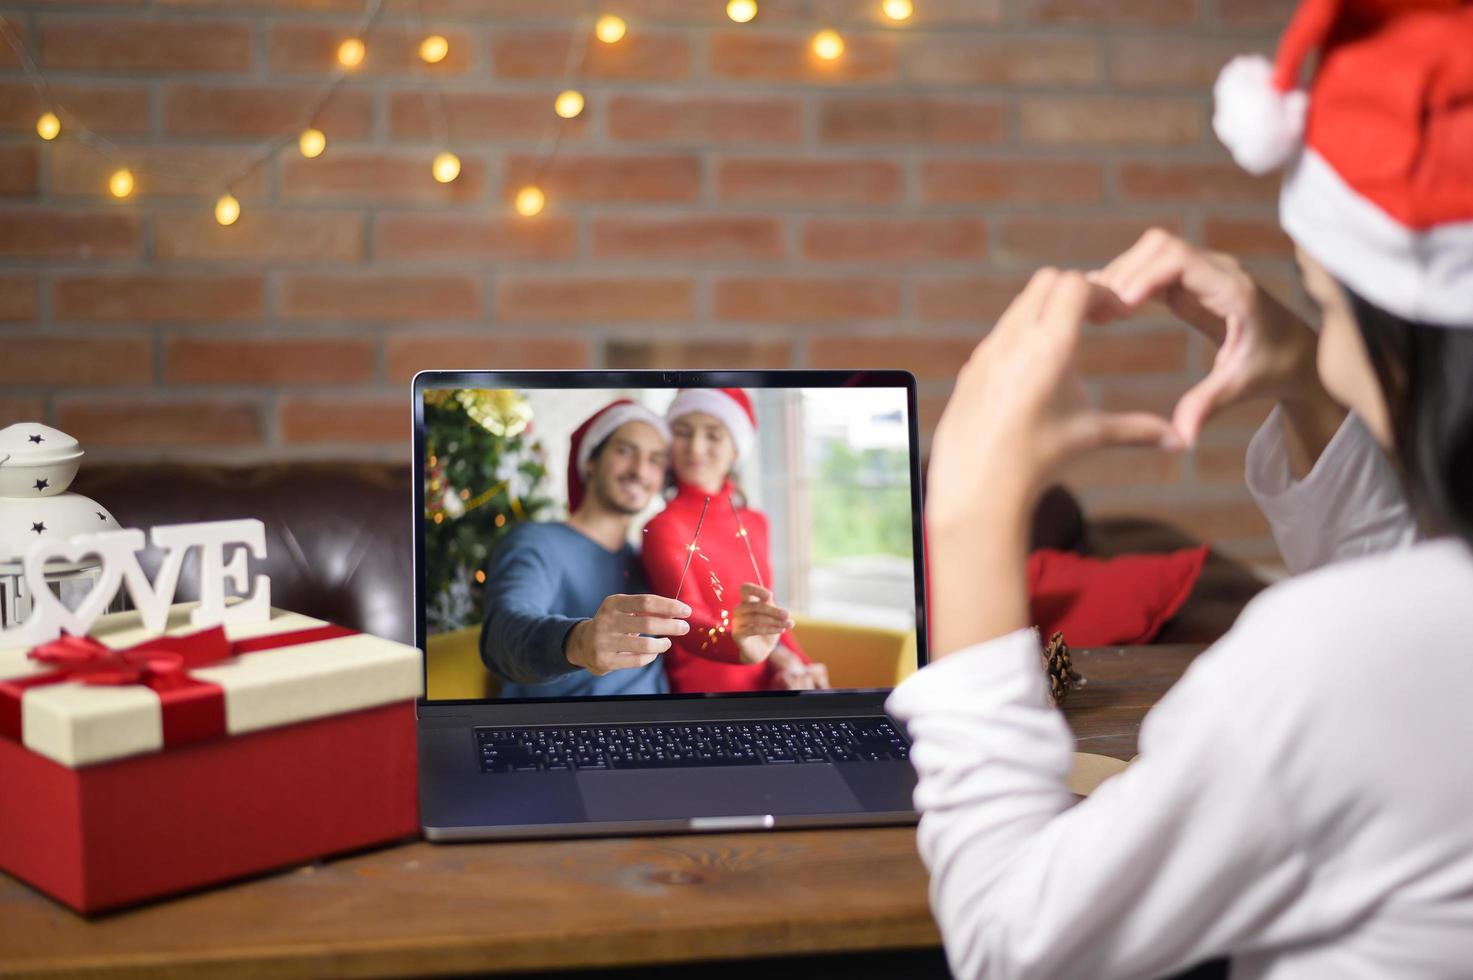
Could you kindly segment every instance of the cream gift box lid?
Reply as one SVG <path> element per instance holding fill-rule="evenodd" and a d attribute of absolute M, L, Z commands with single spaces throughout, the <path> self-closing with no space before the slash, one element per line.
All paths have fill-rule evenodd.
<path fill-rule="evenodd" d="M 244 654 L 224 663 L 190 670 L 191 677 L 220 686 L 224 693 L 227 732 L 230 736 L 418 698 L 422 692 L 422 669 L 419 649 L 365 634 L 354 634 Z M 78 767 L 164 749 L 162 710 L 158 695 L 144 685 L 108 686 L 66 681 L 26 689 L 21 704 L 21 738 L 26 748 L 69 767 Z M 237 641 L 329 626 L 328 622 L 274 608 L 268 621 L 225 625 L 226 638 Z M 99 617 L 89 636 L 113 650 L 131 647 L 156 635 L 144 630 L 135 611 Z M 28 658 L 29 647 L 0 650 L 0 682 L 49 673 L 51 668 Z M 172 605 L 164 634 L 178 637 L 200 631 L 187 620 L 195 602 Z"/>

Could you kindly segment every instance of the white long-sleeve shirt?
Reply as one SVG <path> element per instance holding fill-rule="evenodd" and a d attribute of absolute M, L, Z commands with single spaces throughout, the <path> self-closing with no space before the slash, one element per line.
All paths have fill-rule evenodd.
<path fill-rule="evenodd" d="M 1075 807 L 1065 786 L 1073 745 L 1067 725 L 1047 700 L 1037 640 L 1030 631 L 1010 634 L 940 660 L 897 687 L 886 707 L 910 729 L 917 775 L 918 847 L 931 873 L 931 900 L 953 970 L 960 978 L 1155 978 L 1215 957 L 1231 956 L 1233 978 L 1473 978 L 1473 561 L 1466 545 L 1449 539 L 1420 542 L 1392 470 L 1362 424 L 1351 416 L 1303 482 L 1290 479 L 1277 413 L 1249 446 L 1248 478 L 1294 576 L 1259 595 L 1222 640 L 1200 656 L 1142 723 L 1139 759 Z"/>

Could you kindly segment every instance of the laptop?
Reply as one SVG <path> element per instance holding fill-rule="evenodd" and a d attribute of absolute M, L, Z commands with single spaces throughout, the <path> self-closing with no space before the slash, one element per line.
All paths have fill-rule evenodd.
<path fill-rule="evenodd" d="M 421 821 L 428 840 L 443 841 L 752 830 L 912 823 L 914 778 L 906 733 L 882 709 L 890 688 L 925 662 L 926 641 L 916 383 L 907 371 L 428 371 L 413 381 L 416 633 L 425 664 L 425 694 L 418 704 Z M 620 594 L 678 595 L 691 609 L 691 631 L 654 658 L 630 655 L 630 667 L 594 674 L 565 660 L 578 628 L 610 582 Z M 724 420 L 737 461 L 725 486 L 690 478 L 698 421 L 711 433 L 712 420 Z M 765 635 L 735 628 L 733 603 L 753 600 L 756 584 L 791 620 L 768 620 Z M 596 419 L 629 420 L 611 434 Z M 672 409 L 702 408 L 661 423 Z"/>

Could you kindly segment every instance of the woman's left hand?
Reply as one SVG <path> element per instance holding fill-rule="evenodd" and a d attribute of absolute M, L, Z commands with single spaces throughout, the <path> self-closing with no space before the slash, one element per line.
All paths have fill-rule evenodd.
<path fill-rule="evenodd" d="M 933 603 L 936 625 L 932 646 L 936 657 L 1029 625 L 1024 571 L 1029 521 L 1038 493 L 1063 464 L 1089 451 L 1115 445 L 1148 445 L 1175 450 L 1183 443 L 1167 420 L 1151 413 L 1103 413 L 1089 406 L 1078 377 L 1076 359 L 1085 318 L 1117 300 L 1079 273 L 1045 269 L 1036 273 L 962 368 L 933 440 L 927 488 L 926 514 L 934 576 Z"/>

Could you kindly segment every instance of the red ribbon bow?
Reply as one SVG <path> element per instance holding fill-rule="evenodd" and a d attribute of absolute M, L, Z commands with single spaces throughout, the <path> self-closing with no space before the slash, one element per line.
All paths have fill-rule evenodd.
<path fill-rule="evenodd" d="M 161 701 L 163 737 L 165 747 L 227 735 L 224 690 L 217 685 L 192 677 L 189 671 L 249 653 L 353 635 L 353 631 L 338 626 L 326 625 L 232 642 L 219 626 L 189 635 L 154 637 L 130 648 L 114 650 L 87 636 L 65 636 L 29 651 L 28 657 L 55 669 L 48 673 L 0 681 L 0 736 L 22 741 L 22 698 L 27 689 L 69 681 L 108 686 L 144 685 L 154 691 Z"/>
<path fill-rule="evenodd" d="M 122 685 L 143 684 L 157 691 L 176 690 L 201 683 L 188 676 L 189 670 L 229 659 L 232 655 L 231 645 L 222 628 L 216 627 L 189 636 L 181 637 L 156 637 L 129 648 L 118 650 L 107 647 L 91 637 L 68 635 L 29 651 L 28 658 L 54 667 L 62 675 L 61 679 L 96 685 Z"/>

